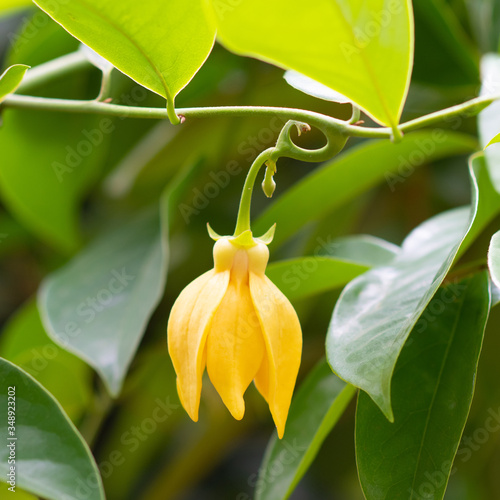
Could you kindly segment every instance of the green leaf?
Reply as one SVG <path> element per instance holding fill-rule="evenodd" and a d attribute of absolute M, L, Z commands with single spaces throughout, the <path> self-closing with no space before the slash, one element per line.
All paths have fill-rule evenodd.
<path fill-rule="evenodd" d="M 469 136 L 447 131 L 427 131 L 408 134 L 399 144 L 393 144 L 388 141 L 369 141 L 348 150 L 333 160 L 319 167 L 277 199 L 257 220 L 253 228 L 258 235 L 276 222 L 277 226 L 274 242 L 278 244 L 295 234 L 300 227 L 329 213 L 356 196 L 372 187 L 385 178 L 391 189 L 405 181 L 414 170 L 423 164 L 445 157 L 474 151 L 477 146 L 476 140 Z M 301 207 L 300 211 L 296 210 L 297 205 Z M 277 178 L 279 190 L 279 174 Z"/>
<path fill-rule="evenodd" d="M 478 114 L 478 122 L 479 136 L 481 145 L 485 150 L 485 154 L 489 171 L 494 185 L 497 191 L 500 192 L 500 146 L 496 144 L 500 129 L 500 101 L 495 101 Z M 482 84 L 480 96 L 496 95 L 500 95 L 500 56 L 496 54 L 486 54 L 481 61 Z"/>
<path fill-rule="evenodd" d="M 0 433 L 6 440 L 0 450 L 0 470 L 2 481 L 6 481 L 9 468 L 8 460 L 11 450 L 7 445 L 14 442 L 15 452 L 16 483 L 23 489 L 49 500 L 60 500 L 64 498 L 85 498 L 89 500 L 104 500 L 105 496 L 100 475 L 97 466 L 87 445 L 56 400 L 38 382 L 25 372 L 8 361 L 0 358 L 0 378 L 2 382 L 0 389 L 0 405 L 4 417 L 0 422 Z M 8 402 L 15 402 L 15 435 L 11 437 L 7 417 L 7 409 L 13 407 Z M 12 386 L 15 390 L 15 401 L 9 398 Z M 17 438 L 10 442 L 9 437 Z"/>
<path fill-rule="evenodd" d="M 388 2 L 384 0 L 353 0 L 346 2 L 335 0 L 318 0 L 314 2 L 304 2 L 300 0 L 241 0 L 236 4 L 215 0 L 210 0 L 211 9 L 216 22 L 218 39 L 233 52 L 259 58 L 287 69 L 292 69 L 346 96 L 379 123 L 395 128 L 399 121 L 409 85 L 413 60 L 413 17 L 410 1 Z"/>
<path fill-rule="evenodd" d="M 44 331 L 35 301 L 30 301 L 18 311 L 12 319 L 2 331 L 0 339 L 0 356 L 14 363 L 32 376 L 52 394 L 61 405 L 66 413 L 74 422 L 78 420 L 89 403 L 91 398 L 91 373 L 86 364 L 50 340 Z"/>
<path fill-rule="evenodd" d="M 313 461 L 323 442 L 337 422 L 357 390 L 352 386 L 347 384 L 334 375 L 327 363 L 323 361 L 318 364 L 300 387 L 291 404 L 284 435 L 281 440 L 274 434 L 268 445 L 259 474 L 255 496 L 256 500 L 284 500 L 288 498 Z M 278 475 L 275 470 L 281 471 Z"/>
<path fill-rule="evenodd" d="M 488 265 L 492 280 L 496 286 L 496 287 L 500 288 L 500 231 L 493 235 L 490 244 L 488 252 Z"/>
<path fill-rule="evenodd" d="M 320 240 L 314 254 L 314 255 L 274 262 L 269 265 L 266 271 L 267 275 L 290 300 L 296 300 L 337 288 L 344 285 L 373 266 L 391 261 L 399 250 L 398 247 L 377 238 L 366 236 L 340 238 L 331 242 Z"/>
<path fill-rule="evenodd" d="M 323 249 L 326 255 L 353 262 L 370 267 L 386 264 L 393 260 L 396 255 L 401 251 L 400 247 L 384 240 L 370 235 L 355 235 L 336 238 L 331 241 L 325 241 L 320 236 L 317 240 L 318 246 L 315 251 L 318 251 L 318 247 Z"/>
<path fill-rule="evenodd" d="M 351 101 L 343 95 L 316 81 L 293 70 L 289 70 L 284 73 L 284 78 L 289 85 L 302 92 L 317 98 L 324 100 L 341 103 L 350 103 Z"/>
<path fill-rule="evenodd" d="M 500 133 L 498 133 L 485 145 L 483 149 L 485 149 L 493 144 L 499 143 L 500 141 Z"/>
<path fill-rule="evenodd" d="M 163 293 L 165 284 L 168 256 L 168 244 L 167 237 L 169 212 L 176 209 L 178 198 L 194 169 L 191 165 L 188 173 L 182 171 L 165 192 L 160 209 L 150 210 L 112 232 L 103 235 L 61 269 L 47 278 L 39 290 L 38 302 L 45 329 L 54 341 L 83 359 L 99 373 L 113 397 L 119 394 L 124 378 L 146 328 L 148 321 Z"/>
<path fill-rule="evenodd" d="M 417 324 L 409 341 L 403 349 L 394 374 L 392 394 L 395 422 L 390 424 L 370 398 L 364 392 L 359 395 L 356 420 L 356 447 L 359 476 L 367 500 L 431 499 L 438 500 L 443 498 L 453 462 L 468 415 L 474 390 L 475 378 L 490 302 L 487 276 L 484 272 L 441 290 L 430 303 L 425 313 Z"/>
<path fill-rule="evenodd" d="M 471 174 L 473 185 L 472 215 L 467 208 L 456 209 L 436 216 L 420 225 L 404 241 L 401 252 L 390 265 L 375 268 L 349 283 L 342 293 L 335 307 L 327 338 L 327 355 L 330 365 L 341 378 L 367 392 L 392 422 L 393 416 L 390 397 L 392 374 L 401 349 L 415 324 L 443 280 L 458 254 L 463 253 L 480 231 L 500 209 L 500 196 L 493 201 L 490 194 L 494 191 L 487 173 L 482 155 L 476 155 L 471 162 Z"/>
<path fill-rule="evenodd" d="M 266 274 L 290 300 L 295 300 L 343 286 L 370 268 L 366 266 L 325 256 L 310 256 L 276 262 L 269 265 Z"/>
<path fill-rule="evenodd" d="M 6 109 L 2 115 L 2 127 L 0 131 L 0 188 L 3 201 L 11 213 L 32 232 L 57 249 L 65 253 L 76 251 L 80 243 L 78 212 L 80 201 L 99 174 L 109 139 L 115 127 L 111 118 L 24 110 Z M 42 25 L 34 31 L 30 43 L 26 43 L 26 38 L 20 35 L 12 49 L 11 59 L 25 61 L 32 66 L 61 55 L 77 46 L 76 41 L 47 18 L 43 13 L 38 12 L 36 22 Z M 36 89 L 37 92 L 49 97 L 54 96 L 81 99 L 86 95 L 85 80 L 78 74 Z"/>
<path fill-rule="evenodd" d="M 130 0 L 103 2 L 96 0 L 73 0 L 69 2 L 55 2 L 51 0 L 36 0 L 35 3 L 74 36 L 110 62 L 118 69 L 138 83 L 167 99 L 171 120 L 176 119 L 173 110 L 175 97 L 189 82 L 207 58 L 213 46 L 215 30 L 207 23 L 202 6 L 202 0 L 171 0 L 167 2 L 159 2 L 155 0 L 145 0 L 141 2 Z"/>
<path fill-rule="evenodd" d="M 64 267 L 51 275 L 44 281 L 39 291 L 39 306 L 45 328 L 51 338 L 57 343 L 87 362 L 100 374 L 112 395 L 116 396 L 120 391 L 125 376 L 150 318 L 163 292 L 165 280 L 166 264 L 162 246 L 158 210 L 145 213 L 114 231 L 103 235 L 80 253 Z"/>
<path fill-rule="evenodd" d="M 26 65 L 16 64 L 6 69 L 0 77 L 0 103 L 10 94 L 16 90 L 20 84 L 26 72 L 30 67 Z"/>

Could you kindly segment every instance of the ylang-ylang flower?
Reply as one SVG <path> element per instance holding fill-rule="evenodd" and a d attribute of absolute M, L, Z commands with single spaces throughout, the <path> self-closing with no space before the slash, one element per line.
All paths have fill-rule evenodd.
<path fill-rule="evenodd" d="M 283 434 L 301 358 L 302 338 L 299 320 L 291 304 L 276 286 L 264 275 L 270 252 L 263 240 L 255 238 L 248 231 L 237 237 L 218 237 L 214 247 L 214 268 L 196 279 L 183 290 L 173 306 L 168 325 L 168 347 L 177 376 L 177 388 L 182 405 L 193 420 L 197 422 L 200 401 L 203 373 L 206 368 L 211 381 L 234 418 L 242 419 L 245 409 L 244 394 L 252 380 L 269 405 L 279 436 Z"/>

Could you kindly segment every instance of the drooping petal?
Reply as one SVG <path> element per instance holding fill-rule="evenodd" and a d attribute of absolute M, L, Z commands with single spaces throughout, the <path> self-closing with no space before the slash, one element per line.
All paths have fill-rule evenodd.
<path fill-rule="evenodd" d="M 268 357 L 266 352 L 262 362 L 261 366 L 258 371 L 254 380 L 256 388 L 266 401 L 269 405 L 269 364 Z"/>
<path fill-rule="evenodd" d="M 187 286 L 177 299 L 171 311 L 167 329 L 168 333 L 168 348 L 177 376 L 177 386 L 181 402 L 192 420 L 197 421 L 202 382 L 202 377 L 205 366 L 205 356 L 206 338 L 214 315 L 226 292 L 229 283 L 230 275 L 229 270 L 220 272 L 212 270 L 202 275 Z"/>
<path fill-rule="evenodd" d="M 234 418 L 240 419 L 244 416 L 245 406 L 243 395 L 254 378 L 262 362 L 265 349 L 264 341 L 259 321 L 250 294 L 248 284 L 232 277 L 228 289 L 214 317 L 207 340 L 207 371 L 214 386 Z"/>
<path fill-rule="evenodd" d="M 300 324 L 296 312 L 288 300 L 276 286 L 264 275 L 250 272 L 249 282 L 252 299 L 261 324 L 266 347 L 267 363 L 263 364 L 256 378 L 256 386 L 267 400 L 280 438 L 283 436 L 286 421 L 296 379 L 300 365 L 302 346 L 302 337 Z"/>

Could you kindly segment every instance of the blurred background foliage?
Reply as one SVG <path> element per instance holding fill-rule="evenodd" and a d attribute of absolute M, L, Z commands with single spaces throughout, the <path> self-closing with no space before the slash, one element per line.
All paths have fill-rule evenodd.
<path fill-rule="evenodd" d="M 95 451 L 109 500 L 222 499 L 246 500 L 253 497 L 258 470 L 273 426 L 266 406 L 252 386 L 247 393 L 247 414 L 242 422 L 233 421 L 208 381 L 204 384 L 200 423 L 193 424 L 178 404 L 173 370 L 166 349 L 166 325 L 170 307 L 184 285 L 212 266 L 212 243 L 206 232 L 207 221 L 220 234 L 231 234 L 245 172 L 257 153 L 275 143 L 280 124 L 263 117 L 191 119 L 178 128 L 155 121 L 113 118 L 114 129 L 59 183 L 51 166 L 55 158 L 63 158 L 83 140 L 82 131 L 97 128 L 102 117 L 32 111 L 4 111 L 0 133 L 0 167 L 33 198 L 33 211 L 19 214 L 16 195 L 3 191 L 0 212 L 0 355 L 18 364 L 40 381 L 56 397 Z M 120 396 L 112 402 L 95 374 L 84 363 L 51 342 L 43 330 L 33 298 L 46 274 L 60 267 L 92 239 L 127 221 L 134 213 L 157 202 L 162 190 L 184 165 L 198 160 L 195 180 L 184 195 L 178 211 L 172 214 L 170 269 L 165 293 L 149 324 Z M 416 34 L 415 69 L 403 121 L 458 103 L 479 94 L 479 55 L 497 49 L 500 20 L 500 4 L 494 0 L 415 0 Z M 325 240 L 345 235 L 372 234 L 397 244 L 419 223 L 444 210 L 471 202 L 466 154 L 423 164 L 403 175 L 397 183 L 383 181 L 299 230 L 296 236 L 279 247 L 271 247 L 272 260 L 312 253 L 320 236 Z M 256 60 L 238 57 L 217 45 L 206 63 L 177 100 L 177 106 L 268 105 L 309 109 L 345 119 L 350 116 L 350 106 L 320 101 L 287 86 L 281 70 Z M 354 458 L 354 402 L 325 442 L 315 461 L 291 499 L 362 499 Z M 19 10 L 3 10 L 0 20 L 0 53 L 4 67 L 15 62 L 35 65 L 75 50 L 78 42 L 40 12 L 28 6 Z M 447 498 L 455 500 L 488 500 L 500 498 L 500 432 L 478 447 L 451 477 Z M 500 349 L 500 311 L 494 309 L 488 325 L 471 414 L 463 436 L 471 436 L 483 423 L 488 411 L 500 407 L 497 353 Z M 324 355 L 324 338 L 339 289 L 295 302 L 304 332 L 304 354 L 298 383 Z M 90 67 L 30 90 L 33 95 L 93 99 L 99 91 L 100 72 Z M 112 92 L 114 102 L 144 106 L 162 106 L 164 101 L 115 71 Z M 278 166 L 276 198 L 318 166 L 281 159 Z M 490 238 L 500 221 L 495 220 L 462 259 L 464 263 L 485 256 Z M 444 123 L 442 127 L 476 135 L 475 117 Z M 311 148 L 320 145 L 323 137 L 314 131 L 296 140 Z M 259 190 L 254 197 L 254 214 L 259 214 L 270 202 Z M 159 400 L 169 409 L 168 419 L 154 419 Z M 54 223 L 43 225 L 43 214 L 55 210 Z M 347 149 L 361 143 L 362 139 L 349 139 Z"/>

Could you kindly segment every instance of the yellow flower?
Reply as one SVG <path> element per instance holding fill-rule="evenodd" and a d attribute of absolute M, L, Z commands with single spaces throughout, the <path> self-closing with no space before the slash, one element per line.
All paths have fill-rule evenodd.
<path fill-rule="evenodd" d="M 245 409 L 243 396 L 252 380 L 269 405 L 280 439 L 283 434 L 301 357 L 302 339 L 300 324 L 295 311 L 289 301 L 264 274 L 269 256 L 268 248 L 262 240 L 251 238 L 251 232 L 235 237 L 221 237 L 214 245 L 214 268 L 196 279 L 183 290 L 173 306 L 168 325 L 168 348 L 177 376 L 177 387 L 181 402 L 192 420 L 197 421 L 202 383 L 202 377 L 205 367 L 214 386 L 234 418 L 242 419 Z"/>

